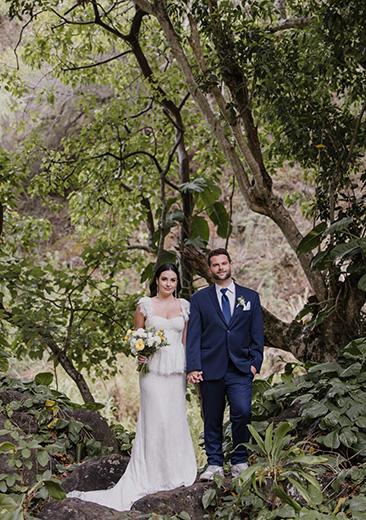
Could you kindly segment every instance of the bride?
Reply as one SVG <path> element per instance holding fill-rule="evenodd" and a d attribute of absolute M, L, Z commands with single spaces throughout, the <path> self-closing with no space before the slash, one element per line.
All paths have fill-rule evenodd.
<path fill-rule="evenodd" d="M 139 300 L 135 315 L 135 328 L 151 327 L 164 330 L 169 344 L 160 348 L 149 360 L 150 373 L 139 373 L 140 393 L 140 408 L 135 438 L 129 463 L 124 474 L 116 485 L 110 489 L 84 492 L 76 491 L 67 494 L 67 497 L 74 497 L 93 502 L 122 511 L 129 510 L 134 502 L 144 496 L 163 490 L 170 490 L 182 486 L 189 486 L 194 483 L 196 476 L 196 460 L 187 421 L 185 405 L 186 382 L 185 339 L 190 304 L 185 300 L 176 298 L 181 287 L 177 268 L 172 263 L 165 263 L 158 268 L 150 287 L 151 297 L 144 297 Z M 146 358 L 139 356 L 139 363 L 147 362 Z"/>

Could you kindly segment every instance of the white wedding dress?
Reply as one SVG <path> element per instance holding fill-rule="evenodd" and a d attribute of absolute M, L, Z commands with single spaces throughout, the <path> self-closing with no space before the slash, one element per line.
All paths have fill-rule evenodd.
<path fill-rule="evenodd" d="M 159 491 L 175 489 L 181 486 L 191 486 L 196 478 L 196 461 L 186 415 L 185 399 L 186 387 L 186 369 L 185 348 L 182 342 L 183 328 L 189 316 L 189 302 L 180 298 L 181 310 L 180 316 L 169 319 L 154 315 L 151 298 L 145 297 L 139 300 L 139 307 L 145 318 L 145 328 L 163 329 L 169 342 L 169 346 L 161 347 L 152 357 L 149 363 L 150 373 L 140 375 L 140 408 L 135 438 L 129 463 L 124 474 L 116 485 L 110 489 L 84 492 L 72 491 L 66 496 L 93 502 L 121 511 L 129 510 L 134 502 L 142 497 Z"/>

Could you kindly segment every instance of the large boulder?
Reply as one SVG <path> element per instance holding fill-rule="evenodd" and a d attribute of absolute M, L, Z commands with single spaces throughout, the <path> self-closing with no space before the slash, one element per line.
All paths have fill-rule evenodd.
<path fill-rule="evenodd" d="M 99 413 L 83 409 L 78 409 L 74 410 L 63 411 L 63 416 L 67 419 L 72 419 L 77 420 L 91 427 L 93 436 L 98 441 L 100 441 L 103 446 L 112 447 L 112 453 L 119 453 L 119 448 L 117 440 L 110 428 L 107 422 Z"/>
<path fill-rule="evenodd" d="M 107 508 L 91 502 L 85 502 L 75 498 L 69 499 L 68 498 L 62 501 L 55 501 L 53 500 L 47 503 L 43 509 L 37 514 L 36 518 L 43 520 L 117 520 L 121 513 L 115 510 Z"/>
<path fill-rule="evenodd" d="M 102 489 L 106 489 L 113 486 L 120 479 L 124 472 L 129 461 L 129 457 L 124 456 L 117 454 L 112 454 L 92 459 L 83 463 L 70 474 L 62 479 L 62 487 L 68 492 L 73 490 L 88 491 Z"/>
<path fill-rule="evenodd" d="M 204 511 L 202 504 L 202 497 L 204 492 L 207 487 L 212 487 L 215 483 L 199 481 L 188 487 L 182 487 L 169 491 L 163 491 L 150 495 L 145 496 L 134 503 L 131 509 L 147 514 L 155 513 L 161 515 L 166 515 L 169 517 L 177 515 L 183 511 L 187 512 L 190 516 L 192 520 L 203 520 L 205 514 L 207 518 L 207 512 Z M 230 485 L 228 478 L 228 486 Z"/>

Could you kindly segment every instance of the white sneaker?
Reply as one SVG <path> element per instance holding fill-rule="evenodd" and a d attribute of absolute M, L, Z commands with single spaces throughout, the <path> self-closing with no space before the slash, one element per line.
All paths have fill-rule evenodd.
<path fill-rule="evenodd" d="M 222 466 L 214 465 L 209 465 L 205 471 L 199 476 L 200 480 L 213 480 L 213 476 L 214 474 L 218 474 L 223 477 L 224 477 L 224 473 L 223 468 Z"/>
<path fill-rule="evenodd" d="M 240 475 L 244 470 L 248 469 L 248 464 L 246 463 L 242 463 L 238 464 L 232 465 L 231 469 L 232 477 L 234 478 L 240 476 Z"/>

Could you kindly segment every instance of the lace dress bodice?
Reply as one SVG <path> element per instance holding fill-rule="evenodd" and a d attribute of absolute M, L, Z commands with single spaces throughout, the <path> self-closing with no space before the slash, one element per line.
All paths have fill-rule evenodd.
<path fill-rule="evenodd" d="M 145 328 L 163 329 L 167 338 L 169 344 L 160 348 L 152 357 L 149 363 L 150 372 L 162 375 L 167 375 L 175 373 L 184 373 L 186 369 L 186 362 L 185 347 L 182 342 L 182 337 L 186 321 L 188 321 L 189 315 L 189 303 L 183 299 L 179 299 L 181 307 L 181 312 L 179 316 L 173 318 L 167 319 L 160 316 L 154 315 L 153 305 L 150 297 L 144 297 L 139 300 L 138 304 L 142 313 L 145 317 Z"/>

